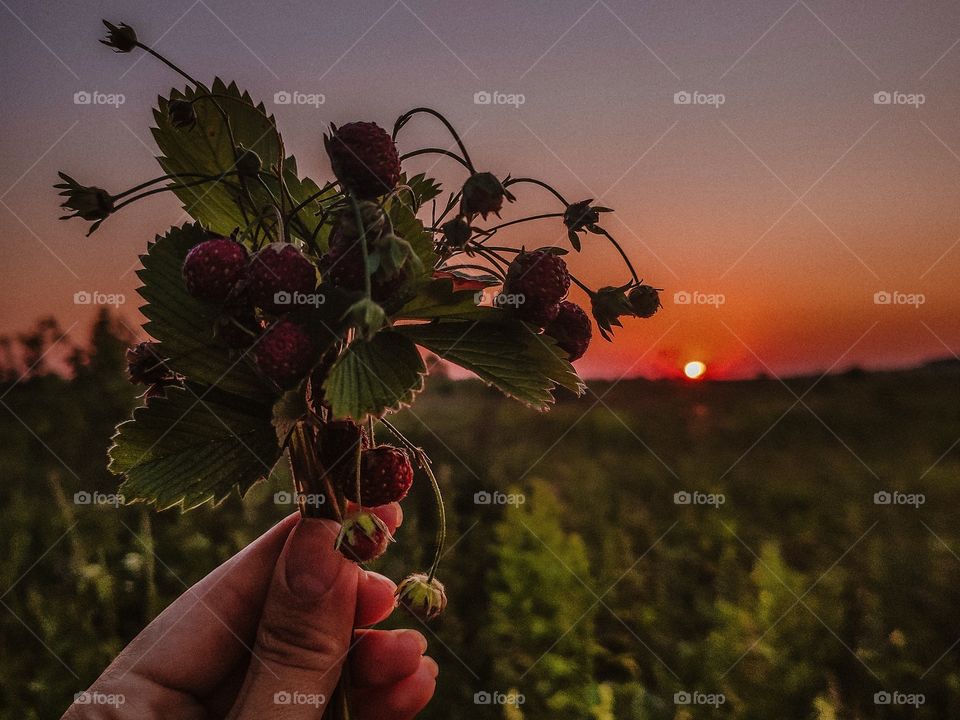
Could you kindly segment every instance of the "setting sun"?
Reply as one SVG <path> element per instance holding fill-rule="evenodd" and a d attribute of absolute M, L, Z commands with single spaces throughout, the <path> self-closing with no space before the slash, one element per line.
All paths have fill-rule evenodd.
<path fill-rule="evenodd" d="M 691 361 L 685 364 L 683 371 L 686 377 L 692 380 L 699 379 L 706 372 L 706 365 L 700 361 Z"/>

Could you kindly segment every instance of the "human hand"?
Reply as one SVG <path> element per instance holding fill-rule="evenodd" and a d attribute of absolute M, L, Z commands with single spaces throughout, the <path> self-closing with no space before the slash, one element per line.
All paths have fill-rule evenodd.
<path fill-rule="evenodd" d="M 329 520 L 301 519 L 295 515 L 288 517 L 184 593 L 132 640 L 88 690 L 89 704 L 72 704 L 62 720 L 91 720 L 95 718 L 228 718 L 232 720 L 269 717 L 290 720 L 321 717 L 337 686 L 345 661 L 349 661 L 349 696 L 352 713 L 359 720 L 405 720 L 416 715 L 433 696 L 438 668 L 433 659 L 423 656 L 427 646 L 424 636 L 414 630 L 356 630 L 382 621 L 394 610 L 394 583 L 380 574 L 364 571 L 333 548 L 339 525 Z M 398 504 L 375 509 L 392 533 L 403 518 Z M 97 704 L 96 697 L 123 697 L 123 703 Z"/>

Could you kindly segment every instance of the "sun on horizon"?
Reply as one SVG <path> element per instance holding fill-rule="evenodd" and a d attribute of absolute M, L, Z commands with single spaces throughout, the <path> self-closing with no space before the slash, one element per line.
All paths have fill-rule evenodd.
<path fill-rule="evenodd" d="M 703 376 L 707 369 L 705 363 L 698 361 L 689 361 L 684 365 L 683 372 L 686 378 L 693 380 L 698 380 Z"/>

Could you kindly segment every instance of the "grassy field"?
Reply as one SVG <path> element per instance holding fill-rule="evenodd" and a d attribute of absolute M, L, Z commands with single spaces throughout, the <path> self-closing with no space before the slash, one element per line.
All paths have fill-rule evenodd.
<path fill-rule="evenodd" d="M 477 383 L 435 380 L 415 409 L 398 415 L 398 424 L 433 455 L 448 501 L 452 537 L 440 574 L 449 589 L 451 606 L 442 623 L 427 633 L 442 670 L 438 695 L 425 718 L 946 718 L 960 715 L 960 529 L 955 520 L 960 501 L 960 369 L 944 363 L 915 371 L 724 383 L 627 382 L 593 384 L 584 398 L 565 397 L 545 416 L 523 409 Z M 23 718 L 54 718 L 140 628 L 174 597 L 292 509 L 273 501 L 283 477 L 258 485 L 246 498 L 185 514 L 76 503 L 74 493 L 116 490 L 103 461 L 112 425 L 128 414 L 134 395 L 121 376 L 118 344 L 105 332 L 72 381 L 42 371 L 2 390 L 0 455 L 6 473 L 0 492 L 4 550 L 0 563 L 0 716 Z M 426 563 L 434 528 L 430 488 L 419 482 L 405 506 L 407 517 L 396 544 L 377 568 L 396 579 Z"/>

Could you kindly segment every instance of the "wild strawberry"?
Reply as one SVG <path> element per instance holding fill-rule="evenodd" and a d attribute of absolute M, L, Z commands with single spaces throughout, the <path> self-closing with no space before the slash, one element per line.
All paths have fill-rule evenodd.
<path fill-rule="evenodd" d="M 219 303 L 225 301 L 244 273 L 249 255 L 245 247 L 232 239 L 219 237 L 204 241 L 193 247 L 188 253 L 183 263 L 182 272 L 187 291 L 194 297 L 210 302 Z"/>
<path fill-rule="evenodd" d="M 355 487 L 357 455 L 369 448 L 369 438 L 364 427 L 350 419 L 328 421 L 320 428 L 319 439 L 318 456 L 322 465 L 330 474 L 335 485 L 347 489 L 352 483 Z"/>
<path fill-rule="evenodd" d="M 316 289 L 316 268 L 297 248 L 288 243 L 273 243 L 260 250 L 252 259 L 247 275 L 247 288 L 251 302 L 258 307 L 269 312 L 282 313 L 293 309 L 291 302 L 297 294 L 310 294 Z"/>
<path fill-rule="evenodd" d="M 321 258 L 320 269 L 323 279 L 335 287 L 359 293 L 365 289 L 363 254 L 359 239 L 352 242 L 342 240 L 331 245 L 330 251 Z M 403 286 L 408 278 L 406 270 L 402 269 L 389 276 L 379 269 L 371 276 L 371 297 L 378 302 L 384 302 L 392 299 Z"/>
<path fill-rule="evenodd" d="M 435 578 L 429 579 L 425 573 L 415 573 L 404 579 L 398 586 L 395 592 L 395 597 L 398 605 L 404 608 L 414 616 L 425 621 L 433 620 L 443 612 L 447 604 L 447 598 L 443 584 Z"/>
<path fill-rule="evenodd" d="M 641 318 L 648 318 L 655 314 L 661 306 L 658 289 L 648 285 L 638 285 L 629 292 L 627 297 L 631 307 L 637 316 Z"/>
<path fill-rule="evenodd" d="M 503 288 L 504 294 L 518 296 L 517 314 L 523 319 L 543 328 L 558 316 L 560 302 L 566 296 L 570 283 L 570 277 L 564 260 L 558 255 L 546 249 L 541 249 L 530 252 L 523 251 L 515 257 L 508 269 Z"/>
<path fill-rule="evenodd" d="M 570 361 L 574 361 L 583 356 L 589 345 L 592 335 L 592 325 L 590 319 L 584 310 L 578 305 L 569 301 L 562 301 L 559 306 L 559 312 L 557 316 L 546 328 L 545 333 L 555 339 L 560 347 L 568 353 Z"/>
<path fill-rule="evenodd" d="M 371 561 L 384 553 L 392 539 L 388 529 L 384 522 L 376 515 L 366 510 L 361 510 L 348 514 L 344 519 L 335 546 L 345 557 L 359 563 Z"/>
<path fill-rule="evenodd" d="M 360 489 L 361 497 L 357 497 L 356 482 L 345 481 L 342 486 L 344 493 L 349 500 L 362 505 L 373 507 L 400 501 L 406 496 L 413 482 L 413 470 L 408 453 L 402 449 L 387 445 L 381 445 L 363 451 L 361 455 L 360 478 Z"/>
<path fill-rule="evenodd" d="M 254 349 L 254 355 L 257 365 L 265 377 L 284 389 L 292 387 L 309 372 L 316 358 L 315 345 L 304 328 L 290 320 L 284 319 L 271 326 L 257 343 Z"/>
<path fill-rule="evenodd" d="M 353 122 L 340 127 L 332 126 L 330 135 L 324 135 L 324 142 L 334 174 L 343 186 L 359 199 L 373 199 L 385 194 L 394 188 L 399 180 L 401 169 L 399 155 L 394 142 L 387 132 L 372 122 Z"/>
<path fill-rule="evenodd" d="M 499 217 L 499 213 L 502 208 L 504 199 L 512 202 L 516 199 L 503 185 L 496 176 L 489 172 L 473 173 L 464 184 L 462 191 L 460 209 L 461 214 L 469 217 L 478 213 L 485 219 L 491 212 Z"/>

